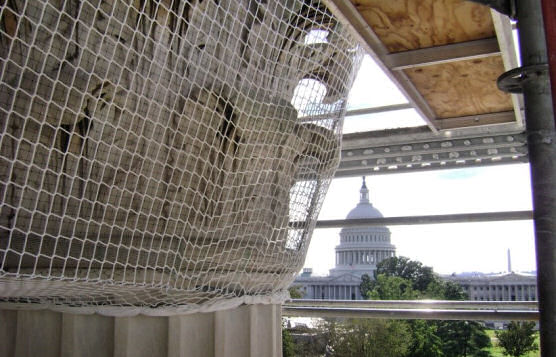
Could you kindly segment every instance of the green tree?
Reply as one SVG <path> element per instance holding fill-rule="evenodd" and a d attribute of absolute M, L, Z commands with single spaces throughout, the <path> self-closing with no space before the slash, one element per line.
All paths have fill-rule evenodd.
<path fill-rule="evenodd" d="M 299 299 L 303 298 L 304 294 L 301 290 L 301 287 L 299 286 L 290 286 L 288 289 L 291 299 Z"/>
<path fill-rule="evenodd" d="M 442 341 L 442 350 L 445 357 L 464 357 L 468 356 L 477 357 L 486 357 L 490 356 L 490 352 L 485 349 L 491 346 L 490 337 L 486 334 L 484 326 L 477 322 L 471 321 L 439 321 L 437 334 Z"/>
<path fill-rule="evenodd" d="M 434 299 L 457 300 L 465 300 L 467 297 L 461 286 L 452 282 L 447 282 L 441 279 L 434 272 L 431 267 L 425 266 L 421 263 L 417 261 L 413 261 L 405 257 L 394 257 L 383 260 L 378 264 L 374 274 L 375 281 L 362 277 L 360 288 L 362 293 L 367 292 L 362 296 L 368 296 L 368 292 L 376 289 L 380 284 L 378 277 L 382 275 L 389 277 L 398 277 L 410 282 L 413 291 L 417 292 L 418 297 L 410 294 L 406 297 L 389 298 L 385 297 L 381 299 L 410 299 L 421 298 Z M 391 283 L 388 279 L 384 281 Z"/>
<path fill-rule="evenodd" d="M 282 327 L 282 349 L 283 357 L 295 357 L 294 341 L 293 340 L 291 334 L 287 329 L 287 328 Z"/>
<path fill-rule="evenodd" d="M 412 339 L 409 356 L 414 357 L 443 357 L 442 346 L 442 341 L 437 334 L 437 324 L 435 321 L 413 320 L 409 322 L 412 334 Z"/>
<path fill-rule="evenodd" d="M 286 321 L 286 319 L 282 318 L 282 351 L 283 357 L 295 357 L 294 346 L 294 342 L 290 332 L 289 332 L 288 328 L 288 324 Z"/>
<path fill-rule="evenodd" d="M 361 296 L 368 299 L 368 295 L 372 290 L 374 286 L 374 282 L 368 274 L 363 274 L 361 277 L 361 281 L 359 289 L 360 289 Z"/>
<path fill-rule="evenodd" d="M 375 280 L 362 280 L 360 289 L 365 292 L 367 297 L 373 299 L 393 299 L 397 300 L 420 299 L 465 300 L 466 295 L 460 286 L 451 282 L 445 282 L 430 268 L 417 261 L 413 261 L 404 257 L 392 257 L 379 263 L 375 272 Z M 442 357 L 476 356 L 478 357 L 489 356 L 489 352 L 484 349 L 490 345 L 490 339 L 481 324 L 475 322 L 455 321 L 410 321 L 411 339 L 410 349 L 408 355 L 414 357 Z"/>
<path fill-rule="evenodd" d="M 444 289 L 444 294 L 443 298 L 447 300 L 465 300 L 469 297 L 467 295 L 459 284 L 452 282 L 448 281 L 444 281 L 443 283 Z"/>
<path fill-rule="evenodd" d="M 528 352 L 536 350 L 538 347 L 535 341 L 535 330 L 534 332 L 535 322 L 521 322 L 511 321 L 505 331 L 496 331 L 495 334 L 499 341 L 499 345 L 504 349 L 504 354 L 515 357 L 522 356 Z"/>
<path fill-rule="evenodd" d="M 375 271 L 375 278 L 382 274 L 388 276 L 397 276 L 408 280 L 412 282 L 414 290 L 425 292 L 430 283 L 438 279 L 438 278 L 434 273 L 431 267 L 425 266 L 420 262 L 411 260 L 406 257 L 392 257 L 379 262 Z"/>
<path fill-rule="evenodd" d="M 375 282 L 374 287 L 367 295 L 370 298 L 376 300 L 410 300 L 419 298 L 419 292 L 413 289 L 412 283 L 410 280 L 395 276 L 389 276 L 381 274 L 377 278 Z"/>
<path fill-rule="evenodd" d="M 329 352 L 332 356 L 339 357 L 350 357 L 354 356 L 363 357 L 401 357 L 406 356 L 410 346 L 411 337 L 411 333 L 407 322 L 369 319 L 350 319 L 342 323 L 328 322 L 327 328 L 329 332 Z"/>

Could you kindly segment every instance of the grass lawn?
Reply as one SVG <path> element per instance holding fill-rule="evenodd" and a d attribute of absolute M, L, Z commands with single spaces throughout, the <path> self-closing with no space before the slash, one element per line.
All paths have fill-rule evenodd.
<path fill-rule="evenodd" d="M 500 347 L 498 347 L 498 341 L 495 334 L 494 330 L 486 330 L 487 334 L 491 338 L 492 346 L 489 350 L 491 354 L 492 357 L 506 357 L 508 356 L 503 354 L 503 349 Z M 530 352 L 527 354 L 523 356 L 525 357 L 540 357 L 540 352 L 538 349 L 535 351 Z M 535 342 L 536 340 L 537 345 L 539 345 L 539 335 L 537 332 Z"/>

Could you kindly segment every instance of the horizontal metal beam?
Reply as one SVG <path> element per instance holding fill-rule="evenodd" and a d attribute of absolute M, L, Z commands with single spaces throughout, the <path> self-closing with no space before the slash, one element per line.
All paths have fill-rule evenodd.
<path fill-rule="evenodd" d="M 439 136 L 423 136 L 419 139 L 416 138 L 405 141 L 399 140 L 393 136 L 392 141 L 388 142 L 379 143 L 373 135 L 369 135 L 365 141 L 365 135 L 360 136 L 360 142 L 358 147 L 352 144 L 349 148 L 344 147 L 349 144 L 349 137 L 344 138 L 344 146 L 341 153 L 341 159 L 343 162 L 347 161 L 374 158 L 394 157 L 402 155 L 428 154 L 458 151 L 515 147 L 521 147 L 526 148 L 526 137 L 524 133 L 511 134 L 501 133 L 492 135 L 482 135 L 461 137 Z"/>
<path fill-rule="evenodd" d="M 525 133 L 519 132 L 502 132 L 494 134 L 488 132 L 468 135 L 462 135 L 447 133 L 440 135 L 432 133 L 425 127 L 350 134 L 343 136 L 343 148 L 341 152 L 341 160 L 335 176 L 342 177 L 361 175 L 370 175 L 439 169 L 456 168 L 527 162 L 528 156 Z"/>
<path fill-rule="evenodd" d="M 480 58 L 496 55 L 500 55 L 500 50 L 497 37 L 483 39 L 432 47 L 388 54 L 384 56 L 384 60 L 387 66 L 394 70 L 399 70 L 456 61 Z"/>
<path fill-rule="evenodd" d="M 342 228 L 346 227 L 355 228 L 374 226 L 416 225 L 425 224 L 469 223 L 474 222 L 516 221 L 519 220 L 533 220 L 533 211 L 509 211 L 507 212 L 468 213 L 462 214 L 434 215 L 418 216 L 385 217 L 381 218 L 348 219 L 332 220 L 318 220 L 315 227 L 321 229 L 330 228 Z M 290 222 L 290 228 L 305 227 L 305 222 Z"/>
<path fill-rule="evenodd" d="M 402 104 L 397 104 L 381 106 L 356 109 L 346 111 L 344 115 L 345 117 L 365 115 L 375 114 L 394 111 L 413 109 L 413 106 L 409 103 L 400 103 Z M 308 122 L 322 120 L 326 120 L 330 119 L 330 113 L 320 114 L 303 116 L 297 119 L 301 122 Z"/>
<path fill-rule="evenodd" d="M 345 117 L 363 115 L 374 114 L 402 110 L 411 109 L 414 107 L 409 103 L 404 103 L 400 104 L 397 104 L 384 106 L 364 108 L 360 109 L 349 110 L 345 113 Z"/>
<path fill-rule="evenodd" d="M 424 143 L 428 141 L 435 141 L 449 139 L 474 138 L 490 136 L 509 135 L 518 135 L 524 133 L 524 128 L 516 123 L 505 123 L 492 126 L 484 126 L 468 127 L 456 130 L 448 130 L 437 133 L 433 133 L 427 126 L 422 126 L 359 132 L 342 134 L 342 150 L 356 149 L 369 147 L 399 144 Z"/>
<path fill-rule="evenodd" d="M 387 167 L 377 168 L 363 166 L 349 169 L 338 170 L 335 174 L 335 178 L 366 176 L 376 175 L 395 174 L 414 172 L 440 170 L 479 167 L 514 164 L 528 162 L 528 156 L 511 157 L 505 157 L 501 158 L 495 157 L 491 159 L 475 160 L 468 160 L 464 162 L 453 161 L 445 162 L 438 162 L 415 165 L 395 165 Z"/>
<path fill-rule="evenodd" d="M 525 139 L 525 135 L 502 135 L 488 137 L 464 139 L 447 139 L 414 144 L 379 146 L 348 150 L 342 150 L 342 164 L 352 161 L 375 159 L 384 159 L 391 158 L 393 163 L 415 162 L 416 161 L 422 162 L 435 161 L 440 159 L 440 155 L 446 156 L 446 159 L 475 159 L 484 157 L 487 158 L 505 153 L 509 155 L 527 154 Z M 426 155 L 432 155 L 428 161 Z M 404 158 L 410 158 L 410 160 L 401 160 Z M 386 161 L 382 164 L 389 164 Z M 379 160 L 378 165 L 382 162 Z M 505 151 L 501 150 L 509 149 Z"/>
<path fill-rule="evenodd" d="M 376 308 L 383 309 L 387 308 L 398 309 L 473 309 L 520 310 L 538 310 L 538 301 L 473 301 L 435 300 L 331 300 L 309 299 L 292 299 L 284 303 L 284 306 L 291 307 L 330 307 L 353 308 Z"/>
<path fill-rule="evenodd" d="M 395 319 L 445 320 L 506 321 L 522 320 L 520 321 L 538 321 L 539 317 L 538 311 L 498 310 L 458 310 L 424 309 L 383 309 L 349 308 L 313 307 L 307 306 L 303 307 L 299 306 L 282 306 L 282 316 L 295 317 L 334 318 L 370 318 Z"/>
<path fill-rule="evenodd" d="M 357 161 L 348 161 L 342 162 L 336 173 L 335 177 L 349 176 L 346 173 L 351 173 L 355 170 L 366 173 L 370 175 L 384 173 L 390 173 L 403 171 L 421 171 L 436 168 L 460 168 L 474 166 L 485 166 L 485 164 L 496 164 L 503 160 L 505 164 L 510 163 L 527 162 L 527 151 L 525 147 L 520 148 L 498 148 L 461 151 L 454 151 L 446 153 L 422 154 L 418 154 L 406 156 L 362 159 Z"/>
<path fill-rule="evenodd" d="M 458 117 L 444 118 L 438 118 L 433 121 L 439 130 L 445 130 L 468 127 L 486 125 L 490 125 L 516 122 L 516 115 L 514 111 L 503 111 L 505 112 L 500 112 Z"/>

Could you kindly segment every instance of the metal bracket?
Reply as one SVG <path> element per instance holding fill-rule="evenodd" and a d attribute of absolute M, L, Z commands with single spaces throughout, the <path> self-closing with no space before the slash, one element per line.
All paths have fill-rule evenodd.
<path fill-rule="evenodd" d="M 509 19 L 516 20 L 516 0 L 469 0 L 469 1 L 481 4 L 489 7 L 501 13 L 511 18 Z"/>
<path fill-rule="evenodd" d="M 537 80 L 544 76 L 548 76 L 548 64 L 536 64 L 538 65 L 533 65 L 515 68 L 500 75 L 497 80 L 497 85 L 500 90 L 511 93 L 523 93 L 523 85 L 527 82 Z"/>

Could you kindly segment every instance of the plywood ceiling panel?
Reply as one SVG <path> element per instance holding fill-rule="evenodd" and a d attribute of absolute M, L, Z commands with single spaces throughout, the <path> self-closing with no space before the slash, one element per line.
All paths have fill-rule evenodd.
<path fill-rule="evenodd" d="M 488 7 L 461 0 L 351 0 L 354 5 L 382 42 L 390 53 L 442 45 L 479 39 L 496 36 L 490 12 Z"/>
<path fill-rule="evenodd" d="M 465 116 L 507 111 L 513 110 L 511 96 L 497 89 L 496 84 L 497 77 L 504 72 L 504 68 L 501 56 L 495 56 L 480 59 L 468 60 L 408 69 L 404 71 L 434 111 L 438 118 L 445 118 Z"/>

